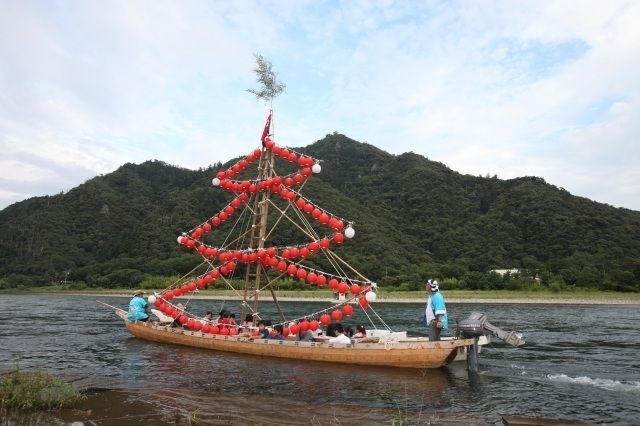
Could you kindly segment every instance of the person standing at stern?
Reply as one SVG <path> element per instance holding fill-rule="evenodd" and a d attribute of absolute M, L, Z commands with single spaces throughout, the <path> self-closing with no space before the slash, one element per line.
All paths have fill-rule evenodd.
<path fill-rule="evenodd" d="M 425 311 L 425 323 L 429 330 L 429 341 L 436 341 L 440 340 L 440 335 L 443 328 L 448 328 L 448 319 L 444 297 L 439 290 L 438 283 L 435 279 L 429 279 L 426 284 L 426 289 L 429 293 Z"/>

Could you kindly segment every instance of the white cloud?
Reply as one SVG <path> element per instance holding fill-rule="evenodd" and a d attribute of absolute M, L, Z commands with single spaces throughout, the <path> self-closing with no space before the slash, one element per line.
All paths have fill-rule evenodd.
<path fill-rule="evenodd" d="M 499 175 L 502 179 L 534 174 L 577 195 L 640 211 L 640 180 L 637 173 L 639 124 L 640 2 L 624 1 L 576 3 L 572 1 L 511 2 L 319 2 L 315 1 L 241 2 L 73 2 L 62 5 L 8 1 L 0 14 L 0 141 L 0 208 L 20 199 L 67 190 L 100 173 L 108 173 L 124 163 L 157 159 L 194 169 L 246 153 L 255 148 L 268 107 L 255 101 L 244 89 L 255 86 L 253 53 L 260 52 L 272 61 L 288 91 L 276 101 L 276 139 L 283 144 L 302 147 L 335 130 L 395 154 L 413 150 L 463 173 Z"/>

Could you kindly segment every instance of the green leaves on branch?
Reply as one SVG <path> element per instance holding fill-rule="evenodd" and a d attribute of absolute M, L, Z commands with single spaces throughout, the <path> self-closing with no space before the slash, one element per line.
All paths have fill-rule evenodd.
<path fill-rule="evenodd" d="M 266 102 L 272 102 L 274 98 L 280 95 L 286 89 L 286 85 L 277 81 L 277 74 L 272 69 L 272 64 L 261 55 L 259 54 L 254 54 L 257 66 L 253 71 L 256 73 L 258 82 L 261 86 L 259 90 L 247 89 L 247 91 L 255 95 L 258 100 L 262 99 Z"/>

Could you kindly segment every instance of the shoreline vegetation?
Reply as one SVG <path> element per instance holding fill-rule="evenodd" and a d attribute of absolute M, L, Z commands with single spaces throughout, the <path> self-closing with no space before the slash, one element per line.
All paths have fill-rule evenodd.
<path fill-rule="evenodd" d="M 609 292 L 594 290 L 583 290 L 554 292 L 550 291 L 524 291 L 490 290 L 477 291 L 467 290 L 451 290 L 441 289 L 448 303 L 507 304 L 597 304 L 620 305 L 640 305 L 640 294 L 634 293 Z M 58 285 L 49 287 L 27 288 L 19 290 L 3 291 L 0 294 L 55 294 L 99 297 L 103 296 L 122 297 L 130 297 L 135 289 L 122 288 L 118 289 L 61 289 Z M 325 302 L 337 300 L 326 290 L 309 290 L 304 291 L 288 290 L 276 292 L 279 301 L 311 301 Z M 376 303 L 422 303 L 426 298 L 426 293 L 417 291 L 387 291 L 378 288 Z M 230 300 L 239 298 L 232 291 L 206 289 L 187 297 L 182 297 L 177 299 L 197 299 Z M 144 289 L 146 295 L 160 293 L 162 289 Z M 271 298 L 265 295 L 261 299 L 266 300 Z"/>

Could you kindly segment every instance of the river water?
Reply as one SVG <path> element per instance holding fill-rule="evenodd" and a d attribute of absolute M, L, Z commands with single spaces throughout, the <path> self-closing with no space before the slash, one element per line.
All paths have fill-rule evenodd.
<path fill-rule="evenodd" d="M 517 349 L 495 341 L 480 352 L 478 375 L 469 377 L 464 362 L 433 370 L 375 368 L 252 357 L 142 341 L 129 335 L 120 319 L 96 300 L 127 309 L 128 298 L 51 295 L 0 295 L 0 370 L 10 370 L 18 363 L 21 368 L 35 368 L 58 374 L 95 392 L 88 409 L 47 418 L 41 422 L 81 420 L 90 425 L 161 424 L 186 424 L 189 416 L 203 424 L 302 424 L 323 425 L 400 424 L 501 424 L 502 416 L 527 416 L 621 425 L 640 424 L 640 308 L 632 305 L 447 304 L 451 323 L 465 318 L 472 312 L 484 312 L 491 323 L 504 329 L 522 332 L 527 344 Z M 393 330 L 407 330 L 410 335 L 425 335 L 419 319 L 423 304 L 375 303 L 375 310 Z M 284 309 L 292 318 L 325 308 L 326 302 L 283 302 Z M 232 311 L 238 307 L 227 301 L 197 299 L 188 303 L 192 312 L 218 311 L 223 304 Z M 353 317 L 342 321 L 347 325 L 368 322 L 358 308 Z M 271 305 L 261 311 L 262 318 L 277 318 Z"/>

